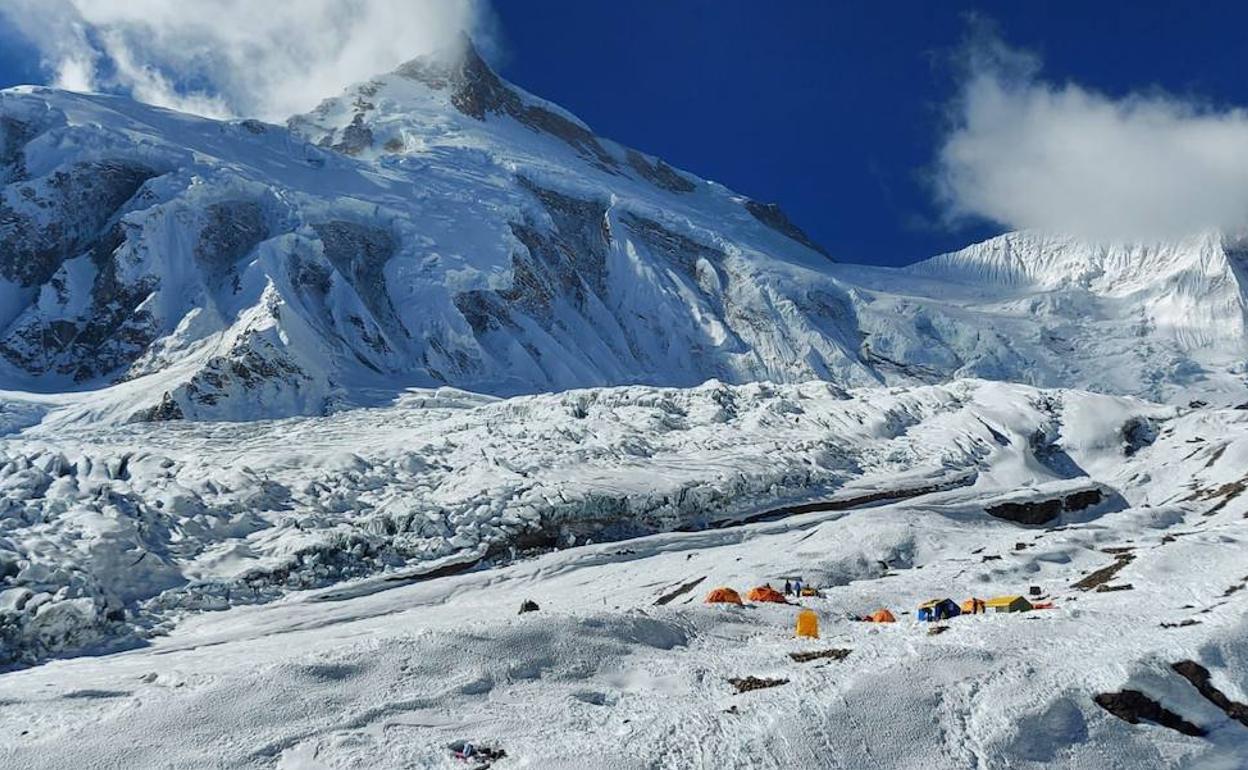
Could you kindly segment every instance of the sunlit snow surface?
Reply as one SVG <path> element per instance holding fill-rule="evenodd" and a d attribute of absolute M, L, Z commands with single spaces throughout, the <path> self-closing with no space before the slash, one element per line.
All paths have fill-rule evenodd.
<path fill-rule="evenodd" d="M 567 113 L 478 69 L 441 69 L 424 62 L 362 84 L 284 127 L 183 116 L 116 98 L 28 88 L 0 92 L 0 666 L 0 768 L 461 767 L 446 745 L 464 739 L 507 751 L 498 768 L 1248 767 L 1248 732 L 1169 669 L 1178 660 L 1199 661 L 1228 700 L 1248 703 L 1247 414 L 1242 241 L 1214 233 L 1167 244 L 1094 244 L 1020 232 L 897 270 L 831 262 L 777 211 L 598 136 Z M 706 607 L 700 599 L 718 584 L 745 589 L 796 574 L 822 588 L 820 641 L 793 640 L 794 606 Z M 933 636 L 911 614 L 923 599 L 1026 593 L 1033 585 L 1057 607 L 1027 614 L 959 618 Z M 1198 739 L 1152 724 L 1128 725 L 1094 705 L 1094 695 L 1136 689 L 1209 732 Z M 1056 519 L 1028 527 L 989 514 L 1054 508 Z M 788 678 L 787 685 L 736 695 L 728 678 Z M 795 663 L 788 652 L 848 648 L 845 659 Z M 900 616 L 892 627 L 847 621 L 884 605 Z M 1117 563 L 1105 593 L 1074 585 Z M 525 598 L 542 608 L 518 617 Z"/>
<path fill-rule="evenodd" d="M 105 427 L 49 436 L 32 427 L 5 444 L 6 539 L 55 592 L 58 581 L 104 610 L 115 597 L 143 609 L 132 621 L 168 630 L 127 652 L 57 661 L 0 676 L 0 745 L 5 766 L 235 767 L 458 766 L 444 746 L 457 738 L 503 747 L 511 757 L 499 767 L 1043 767 L 1238 766 L 1246 761 L 1244 731 L 1167 668 L 1178 659 L 1200 660 L 1231 699 L 1245 701 L 1244 582 L 1245 505 L 1234 490 L 1248 456 L 1244 411 L 1158 407 L 1136 400 L 962 380 L 948 385 L 842 393 L 826 385 L 613 389 L 497 400 L 451 391 L 414 392 L 392 407 L 270 423 Z M 581 543 L 620 526 L 667 528 L 755 513 L 823 488 L 828 499 L 970 479 L 967 485 L 898 502 L 725 528 L 571 547 L 502 566 L 416 583 L 385 579 L 418 573 L 416 566 L 473 558 L 539 520 Z M 285 595 L 280 581 L 244 595 L 239 576 L 292 564 L 338 537 L 363 545 L 363 561 L 401 547 L 406 561 L 359 579 Z M 928 597 L 1026 592 L 1034 584 L 1055 599 L 1055 611 L 957 619 L 938 637 L 904 614 L 895 626 L 876 627 L 843 619 L 886 605 L 901 614 Z M 793 573 L 825 588 L 826 598 L 804 600 L 821 614 L 823 639 L 792 640 L 793 607 L 704 607 L 700 598 L 714 585 L 749 586 Z M 1029 529 L 984 514 L 993 501 L 1053 497 L 1094 483 L 1122 497 Z M 1094 693 L 1140 688 L 1211 733 L 1203 739 L 1114 719 L 1092 703 Z M 1116 559 L 1100 549 L 1121 547 L 1136 555 L 1111 581 L 1132 590 L 1086 593 L 1071 584 Z M 725 679 L 750 675 L 790 679 L 781 687 L 736 696 Z M 830 647 L 853 649 L 844 661 L 794 663 L 787 652 Z M 66 599 L 55 595 L 31 620 L 37 634 L 43 615 L 73 626 Z M 211 612 L 226 586 L 242 601 L 277 600 Z M 1133 444 L 1122 431 L 1131 422 L 1151 427 L 1154 443 Z M 316 581 L 316 559 L 290 570 L 291 580 Z M 657 598 L 699 578 L 702 582 L 662 607 Z M 514 616 L 525 597 L 542 605 L 539 613 Z"/>

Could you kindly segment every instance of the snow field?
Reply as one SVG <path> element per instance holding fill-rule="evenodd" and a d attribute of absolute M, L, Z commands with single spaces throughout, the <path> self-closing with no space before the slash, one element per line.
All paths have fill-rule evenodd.
<path fill-rule="evenodd" d="M 1233 492 L 1241 471 L 1243 413 L 1232 410 L 1178 411 L 1133 400 L 971 381 L 941 386 L 839 394 L 825 385 L 706 387 L 689 391 L 633 388 L 494 401 L 444 392 L 417 394 L 391 408 L 267 425 L 135 426 L 74 435 L 76 451 L 118 456 L 139 443 L 154 458 L 182 446 L 173 478 L 186 488 L 195 468 L 237 467 L 231 486 L 214 476 L 215 495 L 253 500 L 257 530 L 202 544 L 203 557 L 154 559 L 179 576 L 202 569 L 231 590 L 260 563 L 276 564 L 316 535 L 275 526 L 251 494 L 269 484 L 313 487 L 332 473 L 335 504 L 318 512 L 331 534 L 358 522 L 379 468 L 391 463 L 422 470 L 441 505 L 517 493 L 494 480 L 502 467 L 533 484 L 558 483 L 595 496 L 587 520 L 637 517 L 603 500 L 649 488 L 656 529 L 695 522 L 671 507 L 671 489 L 721 485 L 724 474 L 750 469 L 753 496 L 706 518 L 742 516 L 792 501 L 785 486 L 770 487 L 801 457 L 824 469 L 830 499 L 975 472 L 973 483 L 913 498 L 697 532 L 667 532 L 564 549 L 465 574 L 414 582 L 421 559 L 367 569 L 372 576 L 286 593 L 316 580 L 273 585 L 263 604 L 188 614 L 189 583 L 129 610 L 166 631 L 128 652 L 55 661 L 0 677 L 0 761 L 20 767 L 112 766 L 338 768 L 361 766 L 456 767 L 445 746 L 461 738 L 506 749 L 503 767 L 1047 767 L 1236 766 L 1245 762 L 1243 730 L 1167 668 L 1175 660 L 1201 660 L 1231 699 L 1245 700 L 1243 559 L 1246 500 Z M 711 586 L 749 587 L 796 573 L 820 588 L 821 640 L 793 640 L 794 607 L 702 605 Z M 1054 611 L 957 618 L 937 637 L 908 615 L 925 598 L 1025 593 L 1034 584 L 1058 604 Z M 1024 527 L 983 514 L 985 505 L 1031 488 L 1038 500 L 1082 488 L 1092 480 L 1120 496 L 1042 527 Z M 1092 704 L 1092 695 L 1132 687 L 1209 730 L 1207 738 L 1190 738 L 1154 725 L 1127 725 Z M 67 544 L 54 554 L 100 552 L 109 529 L 47 530 L 9 534 L 30 567 L 59 536 Z M 138 456 L 108 481 L 156 497 L 167 482 Z M 1132 588 L 1101 593 L 1072 586 L 1115 561 L 1124 547 L 1134 557 L 1107 583 Z M 1155 442 L 1128 450 L 1121 425 L 1141 417 L 1155 422 Z M 787 685 L 736 695 L 726 680 L 746 676 L 789 679 Z M 789 651 L 850 648 L 845 660 L 795 663 Z M 583 514 L 567 502 L 547 510 L 562 538 Z M 103 583 L 120 568 L 87 556 L 74 570 Z M 848 621 L 883 605 L 900 615 L 890 627 Z M 19 439 L 28 452 L 47 441 L 34 427 Z M 647 436 L 646 452 L 621 452 L 640 432 Z M 539 602 L 540 612 L 514 615 L 524 598 Z M 308 499 L 293 491 L 285 503 L 298 510 Z M 662 607 L 657 599 L 699 580 Z M 1096 471 L 1081 481 L 1071 467 Z"/>
<path fill-rule="evenodd" d="M 810 514 L 720 531 L 660 534 L 626 542 L 575 547 L 501 568 L 335 599 L 336 587 L 190 619 L 149 648 L 105 657 L 57 661 L 0 679 L 7 714 L 0 742 L 16 766 L 314 767 L 390 766 L 455 767 L 444 745 L 459 738 L 504 748 L 518 767 L 958 767 L 977 761 L 985 767 L 1074 767 L 1209 766 L 1243 761 L 1243 731 L 1164 669 L 1183 657 L 1205 661 L 1230 697 L 1244 697 L 1243 593 L 1221 595 L 1242 577 L 1242 512 L 1204 517 L 1201 509 L 1182 510 L 1166 525 L 1147 509 L 1129 508 L 1060 529 L 1024 529 L 1000 520 L 949 517 L 949 492 L 927 499 L 844 512 Z M 1036 583 L 1057 601 L 1056 610 L 957 618 L 937 637 L 907 614 L 888 627 L 844 620 L 884 605 L 901 614 L 931 595 L 970 596 L 1024 590 Z M 701 597 L 715 584 L 745 588 L 795 571 L 823 587 L 826 598 L 802 600 L 821 614 L 821 640 L 792 639 L 795 608 L 764 605 L 741 608 L 701 605 Z M 1154 726 L 1127 726 L 1091 704 L 1094 692 L 1136 686 L 1211 730 L 1209 739 L 1188 738 Z M 1106 593 L 1077 591 L 1070 584 L 1114 559 L 1100 547 L 1135 547 L 1138 557 L 1117 576 L 1135 589 Z M 735 696 L 725 680 L 748 675 L 790 679 L 777 687 Z M 851 648 L 844 661 L 795 664 L 788 651 Z M 654 607 L 655 598 L 699 576 L 705 581 L 666 606 Z M 514 616 L 523 598 L 539 601 L 540 612 Z M 1163 629 L 1159 623 L 1197 617 L 1200 625 Z M 160 738 L 162 725 L 181 736 L 175 746 Z"/>
<path fill-rule="evenodd" d="M 289 590 L 311 588 L 382 572 L 413 572 L 513 558 L 517 549 L 618 539 L 681 528 L 698 528 L 813 499 L 844 499 L 975 482 L 975 494 L 1060 495 L 1067 468 L 1054 470 L 1035 460 L 1032 435 L 1053 428 L 1064 408 L 1054 396 L 1018 386 L 966 381 L 943 386 L 846 393 L 821 382 L 790 386 L 709 384 L 689 391 L 638 387 L 494 400 L 448 391 L 414 392 L 391 407 L 275 422 L 145 424 L 72 430 L 56 419 L 70 404 L 6 443 L 0 469 L 0 491 L 7 507 L 0 550 L 8 592 L 2 650 L 8 663 L 26 663 L 95 646 L 131 644 L 169 627 L 180 613 L 272 600 Z M 1095 452 L 1121 455 L 1121 427 L 1129 418 L 1165 417 L 1174 411 L 1127 399 L 1070 395 L 1097 400 L 1104 422 Z"/>

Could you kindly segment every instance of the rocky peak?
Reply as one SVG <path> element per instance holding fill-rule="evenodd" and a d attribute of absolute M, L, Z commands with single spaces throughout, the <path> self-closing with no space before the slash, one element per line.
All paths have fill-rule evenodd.
<path fill-rule="evenodd" d="M 395 69 L 395 74 L 419 82 L 436 91 L 449 91 L 452 104 L 462 113 L 483 121 L 487 114 L 507 114 L 515 116 L 523 110 L 520 96 L 505 84 L 483 59 L 468 36 L 462 34 L 453 46 L 406 62 Z"/>
<path fill-rule="evenodd" d="M 596 166 L 613 173 L 618 165 L 617 159 L 605 149 L 590 129 L 585 125 L 521 95 L 519 91 L 501 79 L 483 59 L 470 39 L 462 33 L 456 44 L 450 48 L 406 62 L 395 70 L 394 74 L 421 83 L 435 91 L 447 91 L 452 105 L 464 115 L 483 121 L 490 115 L 508 116 L 536 131 L 552 135 L 564 141 Z"/>
<path fill-rule="evenodd" d="M 831 259 L 830 255 L 823 247 L 808 236 L 806 232 L 790 220 L 786 213 L 775 203 L 762 203 L 752 200 L 746 200 L 745 205 L 750 214 L 763 224 L 822 255 Z"/>

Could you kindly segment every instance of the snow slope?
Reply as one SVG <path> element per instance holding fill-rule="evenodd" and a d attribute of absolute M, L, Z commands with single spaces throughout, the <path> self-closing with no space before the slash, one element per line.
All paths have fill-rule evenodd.
<path fill-rule="evenodd" d="M 859 440 L 865 458 L 882 449 L 881 465 L 936 436 L 981 456 L 976 484 L 890 503 L 697 532 L 657 534 L 623 542 L 570 547 L 496 569 L 419 582 L 366 580 L 189 619 L 148 647 L 105 657 L 59 661 L 0 677 L 0 755 L 7 766 L 344 768 L 358 766 L 460 767 L 445 746 L 462 739 L 507 750 L 498 767 L 899 767 L 1071 768 L 1242 767 L 1248 760 L 1248 731 L 1171 670 L 1171 664 L 1192 659 L 1210 670 L 1212 684 L 1233 701 L 1245 702 L 1248 691 L 1243 548 L 1247 500 L 1226 487 L 1242 484 L 1245 414 L 1230 409 L 1179 413 L 1120 399 L 969 382 L 878 396 L 885 404 L 808 398 L 805 419 L 864 421 L 863 431 L 888 435 L 885 411 L 932 412 L 893 439 Z M 1037 421 L 1057 428 L 1061 456 L 1122 495 L 1122 501 L 1030 528 L 984 514 L 984 503 L 1030 479 L 1038 496 L 1059 484 L 1057 454 L 1017 431 Z M 824 589 L 825 597 L 802 600 L 822 617 L 820 641 L 793 640 L 794 607 L 708 607 L 700 599 L 712 585 L 748 586 L 796 573 Z M 926 597 L 1026 592 L 1033 584 L 1057 604 L 1052 611 L 958 618 L 936 637 L 909 614 Z M 1094 705 L 1094 695 L 1135 688 L 1207 732 L 1196 738 L 1153 724 L 1129 725 Z M 1157 420 L 1155 443 L 1135 445 L 1110 428 L 1143 410 Z M 789 679 L 779 687 L 736 695 L 726 680 L 743 675 Z M 1130 556 L 1107 584 L 1131 588 L 1100 593 L 1074 584 Z M 882 606 L 902 614 L 896 625 L 876 626 L 844 619 Z M 846 659 L 797 663 L 788 652 L 849 649 Z M 513 615 L 526 597 L 542 605 L 535 614 Z M 959 471 L 953 450 L 930 465 Z M 622 403 L 640 392 L 601 393 Z M 491 433 L 508 436 L 507 422 L 493 423 Z M 526 409 L 558 399 L 521 399 Z"/>
<path fill-rule="evenodd" d="M 878 368 L 943 380 L 952 374 L 1027 382 L 1045 387 L 1078 387 L 1108 393 L 1130 393 L 1158 401 L 1186 402 L 1196 397 L 1225 404 L 1243 403 L 1245 354 L 1244 249 L 1237 239 L 1209 232 L 1170 244 L 1097 244 L 1034 233 L 1012 233 L 896 271 L 846 266 L 836 268 L 837 277 L 877 293 L 857 311 L 865 355 Z"/>
<path fill-rule="evenodd" d="M 980 501 L 1007 495 L 1063 495 L 1096 483 L 1063 453 L 1065 413 L 1074 408 L 1099 412 L 1094 440 L 1116 449 L 1130 438 L 1129 426 L 1169 417 L 1174 410 L 1128 399 L 1044 392 L 1011 385 L 964 381 L 942 386 L 846 393 L 821 382 L 789 386 L 708 384 L 692 389 L 624 388 L 497 400 L 449 390 L 411 392 L 392 407 L 350 410 L 328 417 L 208 425 L 186 422 L 69 427 L 50 419 L 9 438 L 0 450 L 0 494 L 5 513 L 0 569 L 7 576 L 9 613 L 0 633 L 0 662 L 19 663 L 102 644 L 130 644 L 168 626 L 180 613 L 274 599 L 285 592 L 383 572 L 415 573 L 513 558 L 518 551 L 713 525 L 794 503 L 973 484 Z M 1122 504 L 1108 491 L 1105 505 Z"/>
<path fill-rule="evenodd" d="M 52 392 L 134 382 L 134 388 L 102 392 L 89 419 L 246 419 L 320 413 L 345 405 L 383 403 L 407 386 L 453 385 L 500 394 L 633 382 L 691 386 L 716 377 L 729 381 L 830 379 L 862 385 L 876 380 L 848 347 L 853 335 L 835 316 L 844 291 L 819 271 L 829 262 L 782 213 L 592 135 L 575 120 L 500 81 L 469 48 L 466 61 L 412 63 L 292 123 L 298 133 L 249 121 L 223 123 L 174 114 L 121 99 L 34 89 L 10 89 L 0 100 L 7 162 L 0 220 L 0 290 L 9 300 L 0 349 L 11 388 Z M 376 123 L 350 122 L 350 147 L 329 126 L 348 105 Z M 442 72 L 489 81 L 451 87 L 433 78 Z"/>

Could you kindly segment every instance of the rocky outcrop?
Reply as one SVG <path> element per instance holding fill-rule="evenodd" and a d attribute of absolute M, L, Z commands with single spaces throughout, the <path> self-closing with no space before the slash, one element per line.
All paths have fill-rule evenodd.
<path fill-rule="evenodd" d="M 0 184 L 6 184 L 24 179 L 26 175 L 24 160 L 24 146 L 38 134 L 38 128 L 29 122 L 23 121 L 11 116 L 0 116 Z"/>
<path fill-rule="evenodd" d="M 75 163 L 44 178 L 7 188 L 0 206 L 0 241 L 6 246 L 0 253 L 0 276 L 20 285 L 30 287 L 47 283 L 66 260 L 92 249 L 109 222 L 146 182 L 159 173 L 148 167 L 124 160 L 99 160 Z"/>
<path fill-rule="evenodd" d="M 763 224 L 780 233 L 830 259 L 830 254 L 821 246 L 810 238 L 803 230 L 790 220 L 777 203 L 761 203 L 757 201 L 746 199 L 745 205 L 750 214 Z"/>
<path fill-rule="evenodd" d="M 1136 418 L 1127 422 L 1122 429 L 1123 448 L 1124 454 L 1128 457 L 1134 456 L 1139 451 L 1153 444 L 1157 437 L 1157 429 L 1151 420 L 1144 418 Z"/>
<path fill-rule="evenodd" d="M 228 200 L 210 204 L 204 208 L 204 222 L 194 249 L 194 257 L 211 274 L 221 274 L 232 271 L 237 262 L 245 256 L 260 243 L 269 237 L 269 230 L 263 209 L 259 203 L 249 200 Z"/>
<path fill-rule="evenodd" d="M 401 329 L 389 292 L 384 270 L 386 265 L 396 254 L 397 244 L 392 234 L 378 227 L 340 220 L 311 225 L 321 242 L 323 255 L 337 273 L 351 285 L 373 318 L 393 333 Z M 387 349 L 383 338 L 374 341 L 374 348 Z"/>
<path fill-rule="evenodd" d="M 630 148 L 625 154 L 629 165 L 635 171 L 644 179 L 668 191 L 678 193 L 688 193 L 696 190 L 696 185 L 681 175 L 665 163 L 662 159 L 658 159 L 653 162 L 644 155 Z"/>
<path fill-rule="evenodd" d="M 1057 519 L 1062 513 L 1077 512 L 1101 504 L 1106 497 L 1100 489 L 1093 488 L 1079 491 L 1059 497 L 1044 499 L 1002 503 L 988 507 L 984 510 L 991 516 L 1027 526 L 1037 526 L 1047 524 Z"/>
<path fill-rule="evenodd" d="M 1203 737 L 1208 732 L 1203 728 L 1190 722 L 1160 704 L 1140 691 L 1127 689 L 1119 692 L 1098 694 L 1093 698 L 1096 704 L 1116 717 L 1131 724 L 1139 724 L 1143 721 L 1151 722 L 1193 737 Z"/>
<path fill-rule="evenodd" d="M 0 355 L 30 373 L 53 373 L 71 376 L 74 381 L 81 382 L 122 370 L 142 355 L 159 334 L 153 318 L 142 306 L 158 287 L 158 281 L 151 276 L 128 280 L 120 279 L 114 254 L 124 241 L 124 230 L 117 224 L 99 235 L 91 245 L 89 255 L 75 272 L 87 269 L 95 271 L 84 301 L 71 290 L 71 274 L 62 264 L 46 283 L 55 298 L 41 309 L 31 308 L 17 318 L 0 343 Z M 77 311 L 74 305 L 86 305 Z"/>
<path fill-rule="evenodd" d="M 539 104 L 530 103 L 498 77 L 480 56 L 470 40 L 465 37 L 453 49 L 439 54 L 410 61 L 400 66 L 394 74 L 420 82 L 435 90 L 449 90 L 451 103 L 462 113 L 478 120 L 485 120 L 488 115 L 506 115 L 535 130 L 557 137 L 602 169 L 613 171 L 618 165 L 616 158 L 609 153 L 587 127 Z"/>
<path fill-rule="evenodd" d="M 464 292 L 455 297 L 456 306 L 479 337 L 495 330 L 517 327 L 516 314 L 522 314 L 550 330 L 554 321 L 553 311 L 556 301 L 565 300 L 578 312 L 586 311 L 591 296 L 601 299 L 607 289 L 606 256 L 611 236 L 606 223 L 606 207 L 600 202 L 575 198 L 542 188 L 522 178 L 521 182 L 535 195 L 554 223 L 553 230 L 545 230 L 536 223 L 513 223 L 512 232 L 525 249 L 512 256 L 512 285 L 503 289 Z"/>
<path fill-rule="evenodd" d="M 1189 660 L 1185 660 L 1172 664 L 1171 668 L 1195 687 L 1202 696 L 1221 710 L 1230 718 L 1248 728 L 1248 704 L 1233 701 L 1223 692 L 1212 683 L 1209 670 L 1197 662 Z"/>
<path fill-rule="evenodd" d="M 173 398 L 171 393 L 165 392 L 162 397 L 161 402 L 155 406 L 140 410 L 131 417 L 131 422 L 164 422 L 182 420 L 185 416 L 180 406 Z"/>
<path fill-rule="evenodd" d="M 1071 587 L 1086 591 L 1093 589 L 1097 589 L 1106 584 L 1120 571 L 1135 559 L 1135 555 L 1128 551 L 1114 554 L 1116 559 L 1112 564 L 1091 573 L 1075 583 Z"/>

